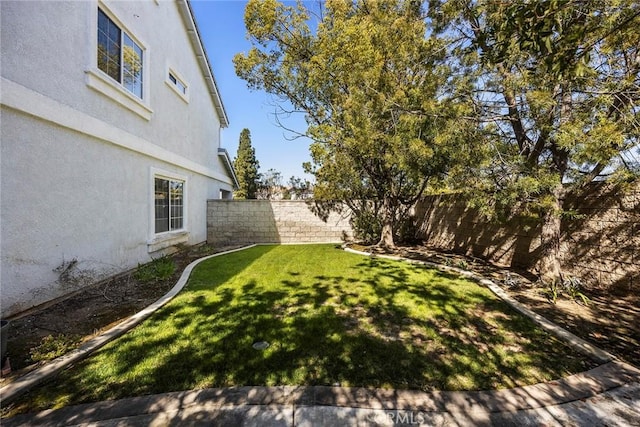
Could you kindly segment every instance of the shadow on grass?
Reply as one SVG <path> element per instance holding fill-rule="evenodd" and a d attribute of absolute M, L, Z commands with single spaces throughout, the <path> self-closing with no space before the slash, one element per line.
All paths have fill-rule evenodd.
<path fill-rule="evenodd" d="M 340 275 L 318 274 L 305 286 L 298 272 L 290 272 L 269 287 L 250 279 L 238 286 L 225 286 L 227 281 L 244 271 L 274 247 L 258 247 L 238 253 L 215 269 L 216 263 L 195 272 L 186 290 L 142 325 L 106 347 L 74 369 L 65 372 L 50 385 L 31 394 L 30 409 L 156 393 L 201 388 L 252 385 L 332 385 L 430 390 L 474 390 L 510 387 L 538 382 L 585 370 L 584 359 L 576 356 L 564 345 L 538 329 L 527 319 L 513 312 L 487 290 L 452 275 L 405 264 L 368 258 Z M 252 345 L 262 340 L 270 344 L 265 350 L 255 350 Z M 410 307 L 425 307 L 429 315 L 424 315 Z M 424 269 L 424 277 L 410 272 Z"/>

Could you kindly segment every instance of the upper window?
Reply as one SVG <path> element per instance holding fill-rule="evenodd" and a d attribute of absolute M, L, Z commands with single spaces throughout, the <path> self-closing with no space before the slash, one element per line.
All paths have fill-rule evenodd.
<path fill-rule="evenodd" d="M 187 92 L 186 85 L 178 78 L 171 72 L 169 72 L 169 79 L 174 86 L 176 87 L 179 92 L 186 95 Z"/>
<path fill-rule="evenodd" d="M 182 100 L 188 103 L 189 101 L 189 86 L 183 76 L 172 68 L 168 66 L 167 77 L 165 83 L 178 95 L 182 98 Z"/>
<path fill-rule="evenodd" d="M 155 233 L 161 233 L 171 231 L 180 230 L 184 228 L 184 181 L 169 179 L 161 177 L 155 177 Z"/>
<path fill-rule="evenodd" d="M 98 37 L 97 56 L 98 68 L 122 85 L 130 92 L 142 99 L 143 89 L 143 50 L 127 33 L 122 30 L 100 9 L 98 9 Z"/>

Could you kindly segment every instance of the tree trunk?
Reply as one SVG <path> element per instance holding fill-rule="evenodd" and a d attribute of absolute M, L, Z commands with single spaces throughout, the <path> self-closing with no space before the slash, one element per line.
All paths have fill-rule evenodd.
<path fill-rule="evenodd" d="M 395 248 L 393 233 L 393 224 L 385 220 L 383 223 L 380 240 L 377 246 L 384 248 Z"/>
<path fill-rule="evenodd" d="M 541 279 L 546 283 L 551 283 L 562 278 L 562 272 L 560 264 L 561 232 L 561 214 L 562 207 L 561 203 L 562 191 L 561 185 L 554 189 L 552 193 L 553 199 L 552 207 L 546 212 L 543 218 L 541 237 L 541 254 L 538 263 L 538 268 Z"/>
<path fill-rule="evenodd" d="M 551 191 L 551 206 L 546 210 L 543 220 L 541 235 L 541 256 L 538 263 L 538 267 L 541 279 L 547 283 L 552 283 L 557 280 L 562 280 L 562 273 L 560 263 L 561 235 L 561 215 L 564 192 L 562 181 L 567 169 L 569 154 L 567 150 L 559 147 L 554 140 L 549 148 L 552 154 L 553 166 L 556 173 L 557 182 Z M 572 113 L 572 101 L 571 92 L 568 88 L 566 83 L 563 83 L 559 120 L 561 126 L 568 122 Z"/>
<path fill-rule="evenodd" d="M 383 248 L 395 248 L 395 244 L 394 240 L 393 229 L 395 222 L 395 210 L 393 207 L 392 202 L 389 197 L 385 197 L 383 201 L 382 214 L 382 227 L 380 240 L 376 246 Z"/>

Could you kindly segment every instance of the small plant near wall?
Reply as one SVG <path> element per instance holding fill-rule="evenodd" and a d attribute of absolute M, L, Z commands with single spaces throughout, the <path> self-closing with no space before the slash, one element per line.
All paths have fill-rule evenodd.
<path fill-rule="evenodd" d="M 80 341 L 80 337 L 76 335 L 71 335 L 59 334 L 57 335 L 49 335 L 44 337 L 39 345 L 31 349 L 30 352 L 31 360 L 35 362 L 50 360 L 63 355 L 69 351 L 77 347 L 77 345 Z"/>
<path fill-rule="evenodd" d="M 559 281 L 555 280 L 557 281 L 550 282 L 547 286 L 546 288 L 541 291 L 551 303 L 555 304 L 556 303 L 561 291 L 559 285 Z"/>
<path fill-rule="evenodd" d="M 469 266 L 467 262 L 464 260 L 460 260 L 456 262 L 456 267 L 457 267 L 463 270 L 468 270 Z"/>
<path fill-rule="evenodd" d="M 518 288 L 521 284 L 520 279 L 514 276 L 509 272 L 507 272 L 503 280 L 503 282 L 507 287 L 512 288 Z"/>
<path fill-rule="evenodd" d="M 133 275 L 134 279 L 142 283 L 153 283 L 168 279 L 174 274 L 176 266 L 173 260 L 167 256 L 163 256 L 152 261 L 146 264 L 139 264 L 137 269 Z"/>
<path fill-rule="evenodd" d="M 550 283 L 546 284 L 546 288 L 541 291 L 551 303 L 555 304 L 558 298 L 563 294 L 573 301 L 577 303 L 581 301 L 585 306 L 589 305 L 590 299 L 582 292 L 583 284 L 579 278 L 571 276 L 565 276 L 567 277 L 557 279 Z"/>
<path fill-rule="evenodd" d="M 568 209 L 570 210 L 564 210 L 560 212 L 561 217 L 566 220 L 571 221 L 583 220 L 587 218 L 587 215 L 579 213 L 579 212 L 573 209 Z"/>
<path fill-rule="evenodd" d="M 448 267 L 450 267 L 454 265 L 454 260 L 448 257 L 444 257 L 444 261 L 443 259 L 442 264 Z"/>
<path fill-rule="evenodd" d="M 578 298 L 581 300 L 584 305 L 589 305 L 590 300 L 582 291 L 583 285 L 580 279 L 576 277 L 568 276 L 563 282 L 563 289 L 572 300 L 577 302 Z"/>

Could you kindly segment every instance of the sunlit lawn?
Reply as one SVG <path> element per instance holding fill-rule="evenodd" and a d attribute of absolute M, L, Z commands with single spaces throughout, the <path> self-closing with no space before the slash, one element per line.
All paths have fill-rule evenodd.
<path fill-rule="evenodd" d="M 331 385 L 417 389 L 468 390 L 503 388 L 535 383 L 584 370 L 589 362 L 509 308 L 487 289 L 471 281 L 422 266 L 347 253 L 331 245 L 306 246 L 260 246 L 207 260 L 196 268 L 186 288 L 172 301 L 140 326 L 105 347 L 92 357 L 26 396 L 20 405 L 24 411 L 77 403 L 180 390 L 241 385 Z M 256 350 L 251 346 L 260 340 L 271 344 L 264 350 Z"/>

